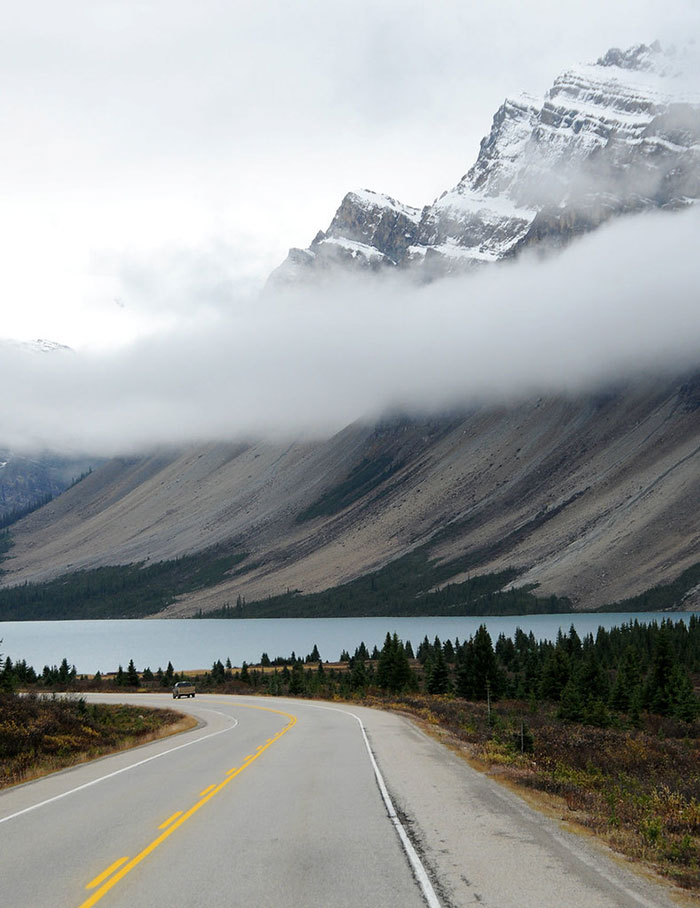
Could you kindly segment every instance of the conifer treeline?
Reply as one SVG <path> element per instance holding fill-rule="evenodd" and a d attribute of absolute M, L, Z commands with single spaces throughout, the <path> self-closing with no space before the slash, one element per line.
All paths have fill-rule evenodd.
<path fill-rule="evenodd" d="M 424 638 L 415 651 L 411 643 L 387 632 L 381 651 L 376 645 L 370 653 L 363 641 L 352 654 L 343 649 L 340 667 L 325 665 L 316 644 L 307 656 L 271 657 L 264 652 L 256 668 L 245 663 L 234 672 L 230 659 L 215 661 L 210 672 L 190 678 L 202 689 L 223 689 L 235 692 L 250 691 L 272 695 L 357 697 L 375 692 L 392 694 L 419 691 L 432 695 L 447 695 L 475 701 L 506 699 L 556 703 L 560 719 L 603 726 L 611 723 L 617 714 L 625 714 L 634 725 L 643 711 L 691 722 L 699 715 L 700 707 L 691 678 L 700 676 L 700 619 L 692 614 L 687 621 L 632 622 L 607 630 L 602 627 L 581 639 L 572 624 L 567 634 L 560 631 L 556 641 L 539 640 L 518 628 L 512 638 L 501 634 L 494 643 L 484 624 L 465 642 Z M 60 667 L 45 667 L 39 676 L 24 661 L 13 663 L 7 658 L 0 673 L 0 686 L 6 690 L 29 684 L 69 688 L 76 683 L 76 670 L 64 659 Z M 176 674 L 171 663 L 154 673 L 149 666 L 140 675 L 131 659 L 125 672 L 122 667 L 108 683 L 121 687 L 166 688 L 185 676 Z M 98 672 L 90 685 L 107 683 Z"/>
<path fill-rule="evenodd" d="M 345 696 L 365 693 L 374 688 L 390 694 L 421 690 L 432 695 L 452 695 L 471 701 L 509 699 L 556 702 L 560 718 L 597 725 L 610 724 L 614 713 L 626 713 L 634 724 L 642 711 L 692 722 L 698 715 L 700 704 L 694 692 L 692 677 L 700 674 L 700 619 L 692 614 L 687 623 L 667 620 L 645 624 L 635 621 L 607 630 L 603 627 L 581 639 L 573 625 L 553 641 L 537 641 L 533 634 L 517 629 L 513 638 L 501 634 L 494 645 L 485 624 L 465 642 L 424 638 L 415 652 L 410 641 L 403 643 L 396 634 L 387 634 L 382 649 L 370 653 L 363 642 L 352 655 L 343 650 L 340 661 L 348 664 L 346 672 L 325 668 L 320 660 L 316 671 L 307 667 L 319 654 L 315 646 L 313 656 L 269 659 L 264 653 L 260 666 L 282 666 L 282 671 L 264 673 L 245 665 L 245 675 L 230 673 L 230 680 L 240 680 L 260 692 Z"/>

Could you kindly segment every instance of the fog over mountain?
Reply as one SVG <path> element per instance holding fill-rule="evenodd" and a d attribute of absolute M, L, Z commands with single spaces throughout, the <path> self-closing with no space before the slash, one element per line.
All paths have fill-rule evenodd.
<path fill-rule="evenodd" d="M 558 255 L 541 259 L 533 255 L 420 287 L 397 275 L 350 275 L 334 284 L 221 302 L 192 294 L 192 318 L 185 326 L 108 355 L 41 355 L 21 349 L 6 349 L 0 361 L 0 380 L 15 391 L 0 403 L 4 444 L 17 449 L 49 448 L 66 452 L 87 451 L 102 455 L 206 439 L 328 433 L 360 417 L 370 418 L 396 407 L 419 411 L 548 392 L 586 390 L 629 375 L 682 370 L 697 364 L 700 351 L 700 319 L 698 312 L 700 210 L 630 216 L 581 239 Z M 208 309 L 208 318 L 196 318 L 202 308 Z"/>

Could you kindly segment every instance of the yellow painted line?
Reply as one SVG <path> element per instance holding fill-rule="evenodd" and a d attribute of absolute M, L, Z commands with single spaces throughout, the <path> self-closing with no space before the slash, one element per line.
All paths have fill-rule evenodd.
<path fill-rule="evenodd" d="M 199 796 L 202 797 L 207 794 L 211 791 L 217 786 L 213 784 L 212 784 L 201 792 Z"/>
<path fill-rule="evenodd" d="M 237 770 L 228 774 L 224 781 L 212 787 L 208 794 L 200 796 L 200 800 L 187 811 L 172 822 L 163 832 L 130 861 L 122 866 L 124 859 L 119 861 L 93 882 L 98 885 L 116 868 L 121 867 L 111 878 L 107 879 L 97 891 L 79 906 L 79 908 L 91 908 L 124 877 L 147 857 L 172 834 L 175 830 L 179 828 L 248 766 L 264 753 L 271 744 L 267 743 L 253 756 L 246 757 L 247 761 Z M 288 713 L 273 709 L 239 704 L 248 708 L 271 712 L 288 717 L 291 721 L 283 728 L 283 734 L 296 724 L 298 718 Z"/>
<path fill-rule="evenodd" d="M 100 874 L 87 884 L 86 889 L 94 889 L 107 879 L 111 874 L 128 861 L 128 857 L 124 857 L 116 861 Z"/>
<path fill-rule="evenodd" d="M 175 813 L 163 823 L 157 827 L 160 831 L 166 828 L 176 819 L 182 814 L 182 811 L 178 811 Z"/>
<path fill-rule="evenodd" d="M 239 767 L 234 767 L 227 772 L 227 775 L 230 775 L 238 771 Z"/>

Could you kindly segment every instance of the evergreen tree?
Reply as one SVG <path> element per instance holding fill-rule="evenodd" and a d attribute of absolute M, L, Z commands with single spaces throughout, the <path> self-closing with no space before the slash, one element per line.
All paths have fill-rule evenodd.
<path fill-rule="evenodd" d="M 139 677 L 133 659 L 130 659 L 128 665 L 125 679 L 125 683 L 127 686 L 136 687 L 139 685 Z"/>
<path fill-rule="evenodd" d="M 508 669 L 513 668 L 517 662 L 517 651 L 514 643 L 512 639 L 505 636 L 502 632 L 498 638 L 495 647 L 495 653 L 500 663 Z"/>
<path fill-rule="evenodd" d="M 426 665 L 426 688 L 427 692 L 433 695 L 439 695 L 448 693 L 451 687 L 449 668 L 444 656 L 442 647 L 439 647 Z"/>
<path fill-rule="evenodd" d="M 411 686 L 412 677 L 410 668 L 404 648 L 396 633 L 392 636 L 387 632 L 383 648 L 379 657 L 377 669 L 377 683 L 379 687 L 390 692 L 397 693 Z"/>
<path fill-rule="evenodd" d="M 421 643 L 419 644 L 416 656 L 419 662 L 424 666 L 432 652 L 432 647 L 426 635 Z"/>
<path fill-rule="evenodd" d="M 483 700 L 487 698 L 487 690 L 490 689 L 491 696 L 496 697 L 501 695 L 505 686 L 505 680 L 498 666 L 491 638 L 485 625 L 482 624 L 474 635 L 473 646 L 474 673 L 476 698 Z"/>
<path fill-rule="evenodd" d="M 289 683 L 289 691 L 290 695 L 297 696 L 303 693 L 305 688 L 305 681 L 303 665 L 302 661 L 295 661 L 292 667 L 291 675 Z"/>
<path fill-rule="evenodd" d="M 367 662 L 370 658 L 370 654 L 364 642 L 361 642 L 359 646 L 355 649 L 355 658 L 359 658 Z"/>
<path fill-rule="evenodd" d="M 650 711 L 663 716 L 672 715 L 674 697 L 671 687 L 674 664 L 674 657 L 669 632 L 664 621 L 656 636 L 656 641 L 650 674 L 647 680 L 645 695 L 645 701 Z"/>
<path fill-rule="evenodd" d="M 469 640 L 464 642 L 457 652 L 456 667 L 456 692 L 459 697 L 468 700 L 472 700 L 476 699 L 476 682 L 474 670 L 473 641 Z"/>
<path fill-rule="evenodd" d="M 282 687 L 280 677 L 276 668 L 273 673 L 267 676 L 267 690 L 269 695 L 280 695 L 282 692 Z"/>
<path fill-rule="evenodd" d="M 313 648 L 310 654 L 307 656 L 305 661 L 308 663 L 312 663 L 319 662 L 321 658 L 318 648 L 316 644 L 314 644 Z"/>
<path fill-rule="evenodd" d="M 354 658 L 352 662 L 352 667 L 350 673 L 350 686 L 353 691 L 365 690 L 368 685 L 369 679 L 364 659 Z"/>
<path fill-rule="evenodd" d="M 75 672 L 71 673 L 71 668 L 66 658 L 64 657 L 58 669 L 58 683 L 62 686 L 66 686 L 75 676 Z"/>
<path fill-rule="evenodd" d="M 624 712 L 629 712 L 632 706 L 633 700 L 639 691 L 641 680 L 639 665 L 640 661 L 639 654 L 634 646 L 628 645 L 620 662 L 610 696 L 610 704 L 612 708 Z"/>
<path fill-rule="evenodd" d="M 568 638 L 566 638 L 566 651 L 570 658 L 575 660 L 581 655 L 582 649 L 582 644 L 579 636 L 573 624 L 571 624 L 569 631 Z"/>
<path fill-rule="evenodd" d="M 583 721 L 585 709 L 585 704 L 578 685 L 574 679 L 570 678 L 566 683 L 560 694 L 559 702 L 558 717 L 573 722 L 579 722 Z"/>
<path fill-rule="evenodd" d="M 699 710 L 698 700 L 694 693 L 692 682 L 686 670 L 676 663 L 673 670 L 671 680 L 671 686 L 673 701 L 673 716 L 686 722 L 692 722 L 697 718 Z"/>
<path fill-rule="evenodd" d="M 546 656 L 542 665 L 539 687 L 539 694 L 542 699 L 553 701 L 558 701 L 571 675 L 570 661 L 562 645 L 551 649 Z"/>
<path fill-rule="evenodd" d="M 3 693 L 8 694 L 13 692 L 15 687 L 15 679 L 12 661 L 9 656 L 5 659 L 0 676 L 0 691 Z M 0 664 L 2 664 L 2 660 L 0 660 Z"/>
<path fill-rule="evenodd" d="M 610 723 L 610 717 L 604 701 L 600 698 L 590 698 L 586 704 L 583 719 L 584 723 L 601 727 L 607 727 Z"/>
<path fill-rule="evenodd" d="M 584 655 L 578 665 L 575 672 L 576 680 L 584 700 L 588 703 L 597 700 L 603 702 L 607 701 L 609 694 L 609 682 L 606 674 L 602 669 L 594 649 Z"/>

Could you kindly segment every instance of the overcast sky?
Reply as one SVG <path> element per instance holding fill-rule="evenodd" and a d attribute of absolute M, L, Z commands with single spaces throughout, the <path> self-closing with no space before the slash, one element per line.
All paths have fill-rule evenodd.
<path fill-rule="evenodd" d="M 326 227 L 346 190 L 364 187 L 386 192 L 412 205 L 423 205 L 457 182 L 475 159 L 479 143 L 503 97 L 525 90 L 540 96 L 562 69 L 575 62 L 594 60 L 609 48 L 659 39 L 666 44 L 700 36 L 700 4 L 695 0 L 382 0 L 98 0 L 26 0 L 6 8 L 0 33 L 0 223 L 3 336 L 26 338 L 46 337 L 81 348 L 110 347 L 158 329 L 180 331 L 194 316 L 200 329 L 241 305 L 292 245 L 307 246 L 318 229 Z"/>

